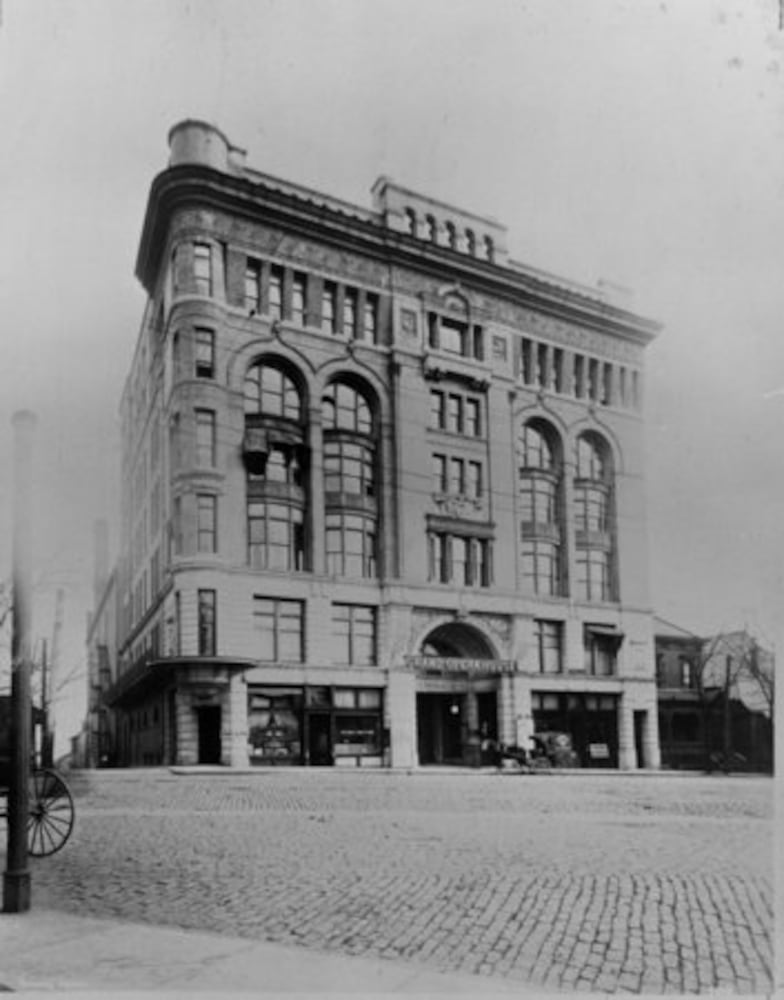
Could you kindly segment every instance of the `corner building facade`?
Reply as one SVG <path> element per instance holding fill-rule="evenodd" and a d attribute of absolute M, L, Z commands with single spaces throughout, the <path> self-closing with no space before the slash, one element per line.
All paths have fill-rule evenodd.
<path fill-rule="evenodd" d="M 400 766 L 479 763 L 487 739 L 523 746 L 534 731 L 568 731 L 584 766 L 659 767 L 652 617 L 648 598 L 642 404 L 644 349 L 659 327 L 614 302 L 606 290 L 577 286 L 509 260 L 503 226 L 379 179 L 370 211 L 255 171 L 216 127 L 185 120 L 170 131 L 170 164 L 151 185 L 136 271 L 150 298 L 122 403 L 123 528 L 116 582 L 119 605 L 118 674 L 104 698 L 114 711 L 119 763 Z"/>

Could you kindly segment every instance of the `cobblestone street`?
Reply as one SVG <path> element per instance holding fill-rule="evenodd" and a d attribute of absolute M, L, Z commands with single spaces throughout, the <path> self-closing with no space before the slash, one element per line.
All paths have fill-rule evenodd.
<path fill-rule="evenodd" d="M 72 839 L 58 855 L 32 862 L 33 906 L 217 931 L 346 954 L 402 959 L 438 970 L 472 972 L 557 989 L 677 993 L 727 989 L 742 992 L 770 991 L 772 970 L 772 782 L 762 778 L 672 776 L 341 773 L 331 770 L 176 775 L 159 770 L 73 774 L 78 819 Z"/>

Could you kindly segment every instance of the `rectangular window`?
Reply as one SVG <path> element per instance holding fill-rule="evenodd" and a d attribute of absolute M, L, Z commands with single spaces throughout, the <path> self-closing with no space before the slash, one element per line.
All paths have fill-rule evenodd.
<path fill-rule="evenodd" d="M 564 351 L 558 347 L 553 350 L 552 362 L 551 383 L 551 387 L 554 392 L 561 393 L 564 391 L 563 383 L 564 383 Z"/>
<path fill-rule="evenodd" d="M 428 535 L 429 558 L 429 580 L 437 582 L 446 583 L 449 579 L 447 560 L 447 535 L 432 533 Z"/>
<path fill-rule="evenodd" d="M 574 395 L 578 398 L 585 398 L 585 358 L 581 355 L 575 355 L 573 359 L 574 365 L 574 376 L 573 380 L 574 388 Z"/>
<path fill-rule="evenodd" d="M 321 328 L 323 332 L 331 335 L 336 332 L 336 325 L 337 287 L 333 282 L 325 281 L 323 286 L 322 295 L 321 320 Z"/>
<path fill-rule="evenodd" d="M 216 590 L 200 590 L 198 592 L 198 654 L 202 656 L 216 656 Z"/>
<path fill-rule="evenodd" d="M 462 433 L 463 429 L 463 399 L 461 396 L 450 394 L 447 400 L 447 418 L 446 429 L 451 432 L 456 433 Z"/>
<path fill-rule="evenodd" d="M 548 347 L 544 344 L 538 344 L 536 350 L 536 384 L 541 387 L 546 388 L 548 385 Z"/>
<path fill-rule="evenodd" d="M 258 659 L 267 662 L 304 662 L 304 603 L 300 601 L 255 596 L 253 609 Z"/>
<path fill-rule="evenodd" d="M 433 490 L 437 493 L 447 493 L 447 471 L 446 456 L 441 454 L 433 454 Z"/>
<path fill-rule="evenodd" d="M 449 487 L 448 491 L 451 495 L 462 496 L 465 492 L 465 465 L 462 459 L 454 457 L 450 459 L 449 468 Z"/>
<path fill-rule="evenodd" d="M 557 596 L 560 592 L 560 551 L 558 546 L 552 542 L 540 539 L 524 539 L 522 547 L 522 566 L 523 576 L 534 593 L 550 596 Z"/>
<path fill-rule="evenodd" d="M 376 576 L 376 545 L 375 522 L 360 515 L 336 513 L 328 513 L 326 517 L 326 542 L 327 572 L 333 575 L 372 578 Z"/>
<path fill-rule="evenodd" d="M 532 361 L 532 354 L 533 346 L 530 340 L 523 338 L 521 341 L 521 373 L 522 381 L 527 385 L 532 384 L 533 379 L 532 370 L 533 366 Z"/>
<path fill-rule="evenodd" d="M 584 644 L 585 666 L 586 673 L 595 676 L 614 676 L 616 672 L 616 658 L 618 646 L 618 638 L 614 636 L 598 634 L 592 631 L 587 625 L 584 629 Z"/>
<path fill-rule="evenodd" d="M 206 494 L 197 494 L 197 552 L 202 553 L 213 553 L 217 552 L 216 537 L 216 525 L 217 499 L 214 495 Z"/>
<path fill-rule="evenodd" d="M 357 337 L 357 294 L 355 290 L 347 289 L 345 291 L 343 306 L 343 334 L 346 338 L 353 339 Z"/>
<path fill-rule="evenodd" d="M 595 359 L 589 359 L 588 364 L 588 397 L 592 400 L 598 402 L 600 397 L 599 372 L 599 362 Z"/>
<path fill-rule="evenodd" d="M 203 243 L 195 243 L 193 249 L 194 271 L 195 290 L 199 295 L 212 296 L 213 289 L 211 245 Z"/>
<path fill-rule="evenodd" d="M 179 555 L 183 553 L 181 497 L 174 497 L 172 508 L 172 542 L 174 554 Z"/>
<path fill-rule="evenodd" d="M 266 569 L 300 571 L 304 568 L 304 535 L 303 512 L 298 507 L 261 501 L 248 500 L 248 562 L 253 569 Z"/>
<path fill-rule="evenodd" d="M 490 558 L 490 542 L 485 539 L 478 539 L 467 536 L 446 534 L 431 532 L 428 536 L 429 579 L 434 582 L 449 583 L 458 586 L 475 586 L 488 587 L 491 583 Z"/>
<path fill-rule="evenodd" d="M 365 342 L 375 344 L 378 340 L 378 299 L 376 295 L 368 294 L 365 300 L 363 319 L 363 338 Z"/>
<path fill-rule="evenodd" d="M 431 390 L 430 396 L 431 400 L 431 418 L 430 427 L 436 429 L 444 429 L 446 422 L 445 395 L 441 390 Z"/>
<path fill-rule="evenodd" d="M 462 323 L 442 317 L 440 322 L 439 349 L 445 352 L 463 356 L 466 352 L 466 347 L 465 343 L 466 335 L 466 326 Z"/>
<path fill-rule="evenodd" d="M 470 398 L 465 399 L 465 435 L 471 437 L 477 437 L 481 436 L 480 406 L 478 400 Z"/>
<path fill-rule="evenodd" d="M 203 409 L 196 409 L 197 455 L 197 466 L 213 468 L 216 464 L 216 415 L 214 411 Z"/>
<path fill-rule="evenodd" d="M 467 465 L 467 495 L 472 499 L 477 499 L 481 498 L 483 491 L 482 465 L 478 462 L 469 461 Z"/>
<path fill-rule="evenodd" d="M 353 665 L 373 665 L 376 661 L 376 608 L 359 605 L 333 604 L 333 632 L 337 645 L 337 662 Z"/>
<path fill-rule="evenodd" d="M 271 319 L 281 319 L 283 314 L 283 295 L 284 271 L 282 267 L 278 265 L 272 265 L 270 268 L 268 292 L 268 313 Z"/>
<path fill-rule="evenodd" d="M 562 622 L 542 620 L 536 620 L 536 627 L 539 667 L 540 673 L 561 673 L 563 668 L 563 627 Z"/>
<path fill-rule="evenodd" d="M 478 360 L 484 360 L 484 334 L 481 326 L 477 325 L 473 327 L 473 357 Z"/>
<path fill-rule="evenodd" d="M 261 304 L 261 267 L 260 262 L 248 259 L 246 264 L 244 282 L 244 297 L 245 307 L 248 312 L 259 312 Z"/>
<path fill-rule="evenodd" d="M 590 601 L 608 601 L 610 596 L 609 575 L 609 553 L 599 549 L 584 549 L 578 548 L 576 553 L 577 565 L 577 571 L 576 588 L 578 597 Z"/>
<path fill-rule="evenodd" d="M 612 365 L 606 362 L 602 367 L 602 374 L 601 397 L 600 402 L 604 405 L 609 406 L 612 400 Z"/>
<path fill-rule="evenodd" d="M 196 344 L 195 373 L 197 378 L 213 379 L 215 375 L 215 334 L 213 330 L 202 328 L 196 328 L 195 332 Z"/>
<path fill-rule="evenodd" d="M 305 325 L 306 319 L 306 292 L 307 280 L 305 275 L 301 274 L 295 274 L 293 278 L 292 287 L 292 308 L 291 312 L 292 322 L 301 326 Z"/>
<path fill-rule="evenodd" d="M 451 538 L 452 546 L 452 569 L 451 582 L 458 586 L 470 585 L 471 581 L 470 562 L 470 546 L 469 539 L 459 536 L 455 536 Z"/>

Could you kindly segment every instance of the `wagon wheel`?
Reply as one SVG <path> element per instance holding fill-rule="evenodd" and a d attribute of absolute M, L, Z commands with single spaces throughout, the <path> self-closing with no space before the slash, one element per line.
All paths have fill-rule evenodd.
<path fill-rule="evenodd" d="M 31 775 L 29 792 L 28 851 L 32 856 L 41 857 L 53 854 L 65 844 L 72 830 L 74 822 L 74 809 L 71 794 L 63 779 L 53 770 L 36 770 Z"/>

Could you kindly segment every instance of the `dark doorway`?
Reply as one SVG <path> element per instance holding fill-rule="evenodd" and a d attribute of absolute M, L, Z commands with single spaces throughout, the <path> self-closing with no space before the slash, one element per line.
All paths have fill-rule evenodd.
<path fill-rule="evenodd" d="M 307 736 L 308 744 L 308 761 L 310 765 L 319 766 L 330 766 L 333 762 L 331 732 L 331 716 L 327 713 L 310 713 L 308 717 L 308 732 Z"/>
<path fill-rule="evenodd" d="M 197 709 L 198 719 L 198 751 L 200 764 L 220 764 L 222 747 L 221 734 L 221 706 L 202 706 Z"/>
<path fill-rule="evenodd" d="M 464 699 L 462 695 L 419 693 L 417 697 L 417 719 L 419 764 L 463 763 L 463 733 Z"/>
<path fill-rule="evenodd" d="M 174 765 L 178 764 L 177 729 L 177 715 L 176 690 L 170 690 L 167 695 L 167 717 L 166 722 L 167 744 L 167 756 L 166 763 Z"/>
<path fill-rule="evenodd" d="M 641 769 L 646 767 L 644 747 L 644 741 L 646 733 L 647 723 L 647 711 L 643 710 L 635 710 L 633 714 L 634 724 L 634 734 L 636 757 L 636 766 Z"/>

